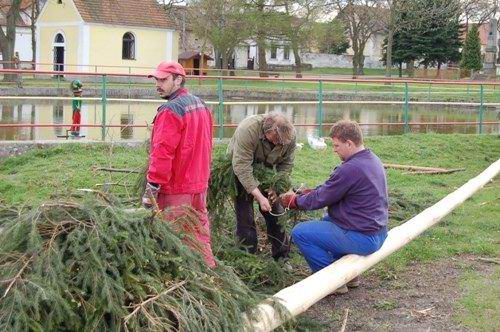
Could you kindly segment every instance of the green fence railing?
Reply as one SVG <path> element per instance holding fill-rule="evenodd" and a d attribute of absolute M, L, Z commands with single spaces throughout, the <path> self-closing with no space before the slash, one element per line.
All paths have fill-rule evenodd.
<path fill-rule="evenodd" d="M 248 98 L 260 98 L 251 95 L 255 92 L 264 92 L 273 96 L 272 100 L 281 99 L 280 103 L 285 104 L 306 98 L 308 102 L 316 103 L 316 126 L 318 134 L 321 135 L 325 123 L 324 106 L 333 100 L 339 100 L 350 98 L 350 100 L 376 103 L 391 100 L 402 105 L 401 112 L 402 125 L 405 133 L 410 132 L 411 118 L 411 110 L 410 105 L 416 102 L 432 104 L 452 104 L 461 100 L 464 95 L 469 101 L 468 105 L 478 109 L 477 118 L 479 134 L 484 132 L 484 119 L 487 106 L 493 104 L 500 106 L 500 89 L 496 89 L 500 82 L 452 82 L 404 80 L 391 80 L 359 79 L 355 80 L 322 78 L 318 79 L 260 78 L 253 77 L 203 76 L 198 75 L 189 84 L 192 77 L 188 77 L 188 85 L 194 88 L 211 88 L 215 82 L 215 90 L 212 94 L 217 97 L 215 118 L 217 127 L 217 138 L 223 138 L 225 125 L 224 107 L 227 103 L 225 99 L 225 91 L 241 89 Z M 34 76 L 45 76 L 51 78 L 56 78 L 57 96 L 65 92 L 63 81 L 79 77 L 91 76 L 90 85 L 95 91 L 100 88 L 101 96 L 100 100 L 102 112 L 101 119 L 101 139 L 106 140 L 107 129 L 108 125 L 107 108 L 109 89 L 129 90 L 124 95 L 131 101 L 132 90 L 136 86 L 141 88 L 151 87 L 152 83 L 146 81 L 134 82 L 135 79 L 144 79 L 145 75 L 133 75 L 129 69 L 129 74 L 80 73 L 0 70 L 0 75 L 6 72 L 28 74 Z M 24 88 L 36 87 L 39 82 L 44 87 L 45 80 L 40 79 L 24 84 Z M 0 87 L 9 86 L 9 82 L 0 82 Z M 116 82 L 118 78 L 122 78 L 122 82 Z M 102 78 L 99 86 L 98 77 Z"/>

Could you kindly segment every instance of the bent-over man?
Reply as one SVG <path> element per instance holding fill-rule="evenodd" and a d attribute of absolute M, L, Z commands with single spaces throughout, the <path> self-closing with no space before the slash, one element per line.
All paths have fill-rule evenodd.
<path fill-rule="evenodd" d="M 253 175 L 253 165 L 260 163 L 267 167 L 274 168 L 279 172 L 291 173 L 293 165 L 295 148 L 295 129 L 283 113 L 276 112 L 263 115 L 254 115 L 243 120 L 238 126 L 228 146 L 228 152 L 231 156 L 233 169 L 236 176 L 237 195 L 235 203 L 237 227 L 236 234 L 241 244 L 251 253 L 255 253 L 257 249 L 257 234 L 254 217 L 253 203 L 254 199 L 258 202 L 260 211 L 266 222 L 267 234 L 272 246 L 272 255 L 274 259 L 287 258 L 289 250 L 289 242 L 284 231 L 278 223 L 278 217 L 271 214 L 271 204 L 268 199 L 267 188 L 259 189 L 259 183 Z"/>

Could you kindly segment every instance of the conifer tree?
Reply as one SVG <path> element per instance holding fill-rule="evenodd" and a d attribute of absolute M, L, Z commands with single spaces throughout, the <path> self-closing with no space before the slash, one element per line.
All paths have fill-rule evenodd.
<path fill-rule="evenodd" d="M 462 52 L 462 56 L 460 66 L 461 69 L 470 70 L 480 70 L 482 67 L 480 48 L 479 32 L 477 26 L 478 25 L 473 25 L 470 31 L 468 32 L 464 47 Z"/>

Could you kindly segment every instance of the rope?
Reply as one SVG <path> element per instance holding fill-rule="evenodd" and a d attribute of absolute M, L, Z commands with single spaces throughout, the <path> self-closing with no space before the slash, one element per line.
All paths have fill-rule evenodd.
<path fill-rule="evenodd" d="M 284 212 L 280 214 L 275 214 L 271 211 L 269 211 L 269 215 L 270 214 L 273 216 L 278 217 L 282 216 L 287 213 L 290 209 L 291 200 L 288 204 L 288 206 L 284 207 Z M 300 187 L 294 191 L 295 194 L 300 191 L 300 190 L 304 188 L 304 183 L 301 183 Z"/>

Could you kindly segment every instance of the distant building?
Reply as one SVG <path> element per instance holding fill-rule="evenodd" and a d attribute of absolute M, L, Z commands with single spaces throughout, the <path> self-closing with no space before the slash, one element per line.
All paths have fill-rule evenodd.
<path fill-rule="evenodd" d="M 143 73 L 156 66 L 162 60 L 177 60 L 178 54 L 178 41 L 179 37 L 175 24 L 155 0 L 50 0 L 43 8 L 36 23 L 37 31 L 37 63 L 45 63 L 36 68 L 41 70 L 76 71 L 83 71 L 92 72 L 96 70 L 95 66 L 99 66 L 98 71 L 103 72 L 126 73 Z"/>
<path fill-rule="evenodd" d="M 273 66 L 282 67 L 290 67 L 295 65 L 295 59 L 292 51 L 288 43 L 285 40 L 271 39 L 267 41 L 266 54 L 266 63 L 272 68 Z M 253 40 L 248 40 L 234 50 L 234 63 L 235 68 L 240 68 L 253 69 L 257 70 L 259 65 L 258 60 L 258 44 Z"/>

